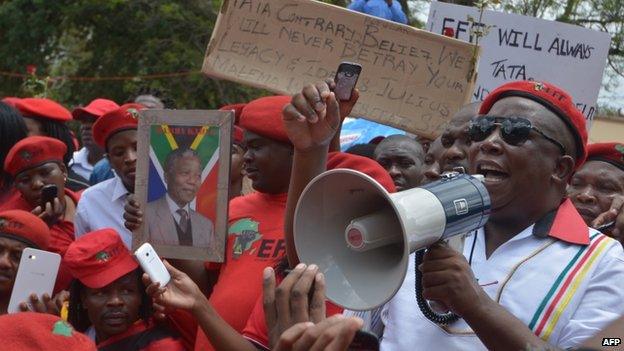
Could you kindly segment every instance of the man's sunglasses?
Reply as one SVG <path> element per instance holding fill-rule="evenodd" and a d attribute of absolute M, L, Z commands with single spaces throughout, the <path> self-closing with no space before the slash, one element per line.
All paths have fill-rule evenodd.
<path fill-rule="evenodd" d="M 472 142 L 479 142 L 485 140 L 499 125 L 502 138 L 507 144 L 517 146 L 525 142 L 529 137 L 530 132 L 534 131 L 550 142 L 554 144 L 561 150 L 562 154 L 567 154 L 565 147 L 558 141 L 544 133 L 532 125 L 530 120 L 520 117 L 505 117 L 484 116 L 474 118 L 469 125 L 469 137 Z"/>

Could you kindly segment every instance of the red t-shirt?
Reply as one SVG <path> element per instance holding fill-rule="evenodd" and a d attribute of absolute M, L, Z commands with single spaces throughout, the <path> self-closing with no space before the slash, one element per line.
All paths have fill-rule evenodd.
<path fill-rule="evenodd" d="M 105 351 L 186 351 L 186 349 L 178 336 L 165 325 L 160 324 L 156 324 L 153 320 L 149 320 L 147 323 L 142 320 L 138 320 L 124 332 L 113 336 L 97 345 L 99 351 Z"/>
<path fill-rule="evenodd" d="M 257 192 L 232 199 L 229 208 L 229 223 L 228 238 L 225 263 L 220 265 L 219 279 L 214 288 L 209 300 L 211 304 L 223 319 L 238 332 L 242 332 L 258 298 L 262 296 L 262 272 L 265 267 L 274 266 L 286 255 L 286 249 L 284 235 L 284 215 L 286 204 L 287 194 L 272 195 Z M 202 330 L 198 329 L 195 350 L 213 350 Z M 215 264 L 210 266 L 215 269 Z"/>
<path fill-rule="evenodd" d="M 268 328 L 266 323 L 263 305 L 263 299 L 261 295 L 256 302 L 256 304 L 242 333 L 244 337 L 251 341 L 255 344 L 269 350 L 269 339 Z M 337 306 L 329 301 L 325 301 L 326 309 L 326 316 L 329 317 L 343 312 L 342 308 Z"/>

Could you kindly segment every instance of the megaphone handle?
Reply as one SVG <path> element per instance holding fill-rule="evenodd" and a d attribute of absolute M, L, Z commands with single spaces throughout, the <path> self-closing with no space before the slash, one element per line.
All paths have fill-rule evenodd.
<path fill-rule="evenodd" d="M 422 283 L 422 273 L 418 268 L 423 261 L 425 249 L 423 249 L 415 252 L 415 293 L 418 306 L 424 316 L 435 323 L 442 325 L 447 325 L 459 319 L 459 316 L 451 312 L 443 314 L 438 313 L 432 310 L 426 299 L 423 298 L 422 294 L 423 290 Z"/>

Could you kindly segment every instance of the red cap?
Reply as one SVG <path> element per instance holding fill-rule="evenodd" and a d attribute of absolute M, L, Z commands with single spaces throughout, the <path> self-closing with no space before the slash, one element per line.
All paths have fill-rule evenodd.
<path fill-rule="evenodd" d="M 564 90 L 548 82 L 530 81 L 514 81 L 516 82 L 507 83 L 497 88 L 489 94 L 480 106 L 479 114 L 487 114 L 495 102 L 506 97 L 516 96 L 526 98 L 535 101 L 544 106 L 554 113 L 563 121 L 574 136 L 577 150 L 576 161 L 576 170 L 584 163 L 587 156 L 587 151 L 586 147 L 588 136 L 585 119 L 581 112 L 577 109 L 571 96 Z"/>
<path fill-rule="evenodd" d="M 95 289 L 104 287 L 136 269 L 138 265 L 116 231 L 110 228 L 106 228 L 88 233 L 70 244 L 63 259 L 65 264 L 73 276 L 86 286 Z"/>
<path fill-rule="evenodd" d="M 291 143 L 284 128 L 282 118 L 282 109 L 293 99 L 289 96 L 271 96 L 257 99 L 247 104 L 242 110 L 240 120 L 240 126 L 244 129 L 270 139 L 290 144 Z"/>
<path fill-rule="evenodd" d="M 22 98 L 14 97 L 6 97 L 1 100 L 1 101 L 6 104 L 12 107 L 16 108 L 16 103 Z"/>
<path fill-rule="evenodd" d="M 21 140 L 10 149 L 5 159 L 4 166 L 4 170 L 12 176 L 14 176 L 25 170 L 50 162 L 56 162 L 63 163 L 64 156 L 67 151 L 67 147 L 64 143 L 57 139 L 43 136 L 31 136 Z"/>
<path fill-rule="evenodd" d="M 597 143 L 588 145 L 588 155 L 587 160 L 594 160 L 606 162 L 611 164 L 619 168 L 624 171 L 624 144 L 616 142 L 612 142 L 608 143 Z"/>
<path fill-rule="evenodd" d="M 108 112 L 101 116 L 92 126 L 92 131 L 95 142 L 105 149 L 107 140 L 114 134 L 125 130 L 134 129 L 136 130 L 138 126 L 138 111 L 144 109 L 144 106 L 136 103 L 129 103 L 121 106 L 117 109 Z"/>
<path fill-rule="evenodd" d="M 87 114 L 98 118 L 102 116 L 106 113 L 114 110 L 119 108 L 118 104 L 111 100 L 99 98 L 92 101 L 85 107 L 80 107 L 76 108 L 72 111 L 72 115 L 74 119 L 79 119 L 85 114 Z"/>
<path fill-rule="evenodd" d="M 244 130 L 241 128 L 235 125 L 233 128 L 233 143 L 238 144 L 242 144 L 244 136 Z"/>
<path fill-rule="evenodd" d="M 64 107 L 55 101 L 45 98 L 24 98 L 16 101 L 16 107 L 24 117 L 31 117 L 45 119 L 60 122 L 65 122 L 72 119 L 71 113 Z"/>
<path fill-rule="evenodd" d="M 222 111 L 232 110 L 234 111 L 235 119 L 234 124 L 238 126 L 243 108 L 248 104 L 245 103 L 240 103 L 236 104 L 226 105 L 218 109 Z"/>
<path fill-rule="evenodd" d="M 374 160 L 364 157 L 347 153 L 337 152 L 332 152 L 328 154 L 327 165 L 327 170 L 343 168 L 359 171 L 366 174 L 374 179 L 384 187 L 388 192 L 392 193 L 396 192 L 396 188 L 392 179 L 386 170 Z"/>
<path fill-rule="evenodd" d="M 38 217 L 29 212 L 21 210 L 9 210 L 0 212 L 0 236 L 23 242 L 32 247 L 44 250 L 48 249 L 51 236 L 49 226 Z"/>
<path fill-rule="evenodd" d="M 87 336 L 74 330 L 70 324 L 62 320 L 60 317 L 49 314 L 30 312 L 19 312 L 21 313 L 9 314 L 0 316 L 0 330 L 2 330 L 2 341 L 3 349 L 8 350 L 33 351 L 45 350 L 52 351 L 97 351 L 96 346 L 92 340 Z"/>

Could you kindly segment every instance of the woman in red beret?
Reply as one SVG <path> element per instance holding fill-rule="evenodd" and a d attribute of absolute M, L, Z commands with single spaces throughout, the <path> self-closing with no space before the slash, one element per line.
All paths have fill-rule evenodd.
<path fill-rule="evenodd" d="M 75 138 L 66 123 L 72 119 L 72 115 L 70 111 L 58 103 L 50 99 L 42 98 L 24 98 L 16 102 L 16 107 L 23 117 L 27 127 L 29 136 L 46 136 L 60 140 L 67 146 L 67 150 L 63 156 L 62 162 L 67 166 L 72 159 L 75 148 Z M 83 190 L 89 186 L 88 181 L 69 169 L 66 186 L 75 191 Z"/>
<path fill-rule="evenodd" d="M 14 208 L 29 211 L 38 216 L 48 224 L 52 236 L 48 250 L 64 255 L 70 243 L 74 241 L 74 217 L 79 198 L 77 194 L 65 187 L 67 168 L 63 162 L 63 156 L 67 149 L 66 145 L 57 139 L 47 137 L 33 136 L 19 141 L 9 152 L 4 163 L 4 170 L 14 178 L 14 187 L 21 193 L 21 198 L 14 203 Z M 56 187 L 56 196 L 53 201 L 44 203 L 42 196 L 44 186 L 52 186 Z M 68 276 L 61 271 L 57 283 L 57 288 L 65 287 L 69 282 Z"/>

